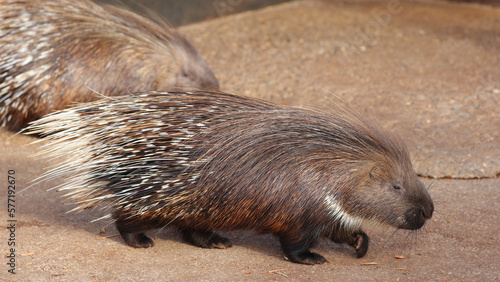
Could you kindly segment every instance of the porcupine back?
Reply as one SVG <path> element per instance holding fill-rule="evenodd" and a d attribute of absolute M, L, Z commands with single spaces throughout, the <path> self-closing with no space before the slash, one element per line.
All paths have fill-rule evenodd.
<path fill-rule="evenodd" d="M 79 204 L 76 210 L 90 207 L 108 200 L 119 214 L 138 219 L 157 218 L 165 224 L 182 222 L 196 222 L 197 226 L 209 225 L 210 229 L 234 229 L 251 227 L 261 231 L 278 230 L 295 221 L 299 224 L 315 224 L 331 217 L 332 209 L 324 205 L 333 194 L 343 211 L 337 215 L 346 225 L 359 227 L 363 218 L 370 218 L 372 214 L 341 201 L 364 180 L 357 175 L 368 174 L 374 163 L 384 162 L 402 164 L 409 163 L 404 145 L 395 137 L 378 129 L 356 114 L 342 111 L 330 114 L 274 105 L 263 101 L 220 93 L 195 92 L 191 93 L 174 92 L 164 93 L 149 92 L 133 97 L 115 97 L 78 106 L 41 119 L 29 129 L 34 133 L 40 133 L 53 141 L 47 149 L 54 155 L 71 156 L 70 159 L 48 174 L 54 178 L 69 174 L 69 180 L 62 186 Z M 299 218 L 308 214 L 316 215 L 304 221 Z"/>
<path fill-rule="evenodd" d="M 0 126 L 15 130 L 25 127 L 28 122 L 39 118 L 55 110 L 66 108 L 76 102 L 86 102 L 98 99 L 93 90 L 105 95 L 112 95 L 143 90 L 159 90 L 174 86 L 189 86 L 199 88 L 218 88 L 218 81 L 197 50 L 187 40 L 163 23 L 150 20 L 118 7 L 108 6 L 101 6 L 86 0 L 72 1 L 68 0 L 24 1 L 0 0 Z"/>

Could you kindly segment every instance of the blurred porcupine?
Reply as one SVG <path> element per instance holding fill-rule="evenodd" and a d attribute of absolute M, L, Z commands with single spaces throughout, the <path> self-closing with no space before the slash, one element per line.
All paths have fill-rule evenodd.
<path fill-rule="evenodd" d="M 213 232 L 217 230 L 249 229 L 278 235 L 287 260 L 307 264 L 324 263 L 326 258 L 309 250 L 310 245 L 322 237 L 327 237 L 338 243 L 346 243 L 354 247 L 359 258 L 366 254 L 369 239 L 362 229 L 365 224 L 385 224 L 403 229 L 420 229 L 433 214 L 433 203 L 426 189 L 413 170 L 406 147 L 397 137 L 377 127 L 354 111 L 339 108 L 328 114 L 310 110 L 280 106 L 260 100 L 215 92 L 174 92 L 142 92 L 134 96 L 110 97 L 55 113 L 34 122 L 27 130 L 50 140 L 45 149 L 45 154 L 65 157 L 58 167 L 48 172 L 45 177 L 62 177 L 67 180 L 62 186 L 79 205 L 76 210 L 92 207 L 102 202 L 110 206 L 119 232 L 128 245 L 146 248 L 154 244 L 144 231 L 167 226 L 177 226 L 185 240 L 195 245 L 208 248 L 224 248 L 232 246 L 230 241 Z"/>
<path fill-rule="evenodd" d="M 87 0 L 52 0 L 44 1 L 30 0 L 24 1 L 0 0 L 0 126 L 16 131 L 26 126 L 28 122 L 35 120 L 55 110 L 59 110 L 70 106 L 75 102 L 86 102 L 98 99 L 93 90 L 105 95 L 146 90 L 160 90 L 177 86 L 183 86 L 199 88 L 218 88 L 218 81 L 198 51 L 183 37 L 161 22 L 148 19 L 121 8 L 109 5 L 101 6 Z"/>

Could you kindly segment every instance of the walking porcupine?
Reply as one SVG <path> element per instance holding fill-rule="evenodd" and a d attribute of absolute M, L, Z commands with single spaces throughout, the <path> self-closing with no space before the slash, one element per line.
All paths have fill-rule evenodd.
<path fill-rule="evenodd" d="M 163 23 L 153 21 L 121 8 L 110 6 L 101 6 L 87 0 L 50 0 L 46 1 L 30 0 L 0 0 L 0 126 L 16 131 L 26 126 L 29 122 L 37 119 L 53 111 L 67 108 L 74 102 L 88 102 L 100 98 L 92 90 L 107 95 L 145 90 L 160 90 L 178 86 L 201 88 L 218 88 L 217 79 L 199 53 L 187 40 Z"/>
<path fill-rule="evenodd" d="M 221 93 L 199 92 L 147 92 L 131 96 L 111 97 L 54 113 L 34 122 L 28 129 L 31 133 L 39 134 L 50 141 L 45 149 L 47 155 L 69 157 L 59 167 L 47 173 L 46 178 L 69 174 L 68 180 L 62 187 L 79 205 L 75 210 L 84 209 L 108 200 L 119 232 L 127 244 L 134 247 L 150 247 L 154 244 L 144 231 L 167 226 L 176 226 L 186 241 L 204 248 L 225 248 L 233 246 L 229 240 L 217 234 L 213 230 L 249 229 L 278 235 L 286 258 L 294 263 L 317 264 L 327 261 L 323 256 L 309 251 L 309 246 L 322 237 L 327 237 L 338 243 L 346 243 L 354 247 L 359 258 L 367 253 L 369 237 L 361 229 L 366 224 L 385 224 L 402 229 L 420 229 L 433 214 L 433 203 L 426 189 L 413 170 L 405 145 L 395 136 L 378 128 L 354 111 L 338 109 L 328 114 L 310 110 L 276 105 L 260 100 Z"/>

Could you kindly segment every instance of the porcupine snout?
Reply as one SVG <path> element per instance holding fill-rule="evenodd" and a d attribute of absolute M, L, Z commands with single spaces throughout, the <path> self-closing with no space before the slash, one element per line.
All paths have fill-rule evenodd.
<path fill-rule="evenodd" d="M 415 201 L 414 206 L 406 211 L 405 216 L 405 226 L 400 227 L 402 228 L 412 230 L 420 229 L 424 225 L 426 221 L 432 217 L 434 209 L 434 205 L 432 200 L 430 196 L 424 188 L 422 193 L 419 197 L 415 197 Z"/>

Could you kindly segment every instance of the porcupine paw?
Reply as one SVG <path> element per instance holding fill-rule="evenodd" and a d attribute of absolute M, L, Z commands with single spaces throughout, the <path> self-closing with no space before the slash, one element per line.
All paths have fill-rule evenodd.
<path fill-rule="evenodd" d="M 206 232 L 207 231 L 191 230 L 181 230 L 183 239 L 188 242 L 196 246 L 204 248 L 213 248 L 224 249 L 232 247 L 232 244 L 230 240 L 215 233 L 210 231 Z"/>
<path fill-rule="evenodd" d="M 310 265 L 319 264 L 325 263 L 327 261 L 326 258 L 319 254 L 313 252 L 307 251 L 302 251 L 304 252 L 296 253 L 291 253 L 285 254 L 285 259 L 290 261 L 292 262 Z"/>
<path fill-rule="evenodd" d="M 348 242 L 349 245 L 354 247 L 356 251 L 357 258 L 360 258 L 366 255 L 368 249 L 369 243 L 369 238 L 365 232 L 361 231 L 360 232 L 354 233 L 351 238 L 350 242 Z"/>
<path fill-rule="evenodd" d="M 297 241 L 283 234 L 280 238 L 281 245 L 285 255 L 285 259 L 292 262 L 311 265 L 324 263 L 327 261 L 326 258 L 319 254 L 315 253 L 309 251 L 309 248 L 314 239 L 310 238 L 306 238 Z"/>
<path fill-rule="evenodd" d="M 154 246 L 154 244 L 153 240 L 143 233 L 128 233 L 124 234 L 121 234 L 126 243 L 131 246 L 137 248 L 146 248 Z"/>

